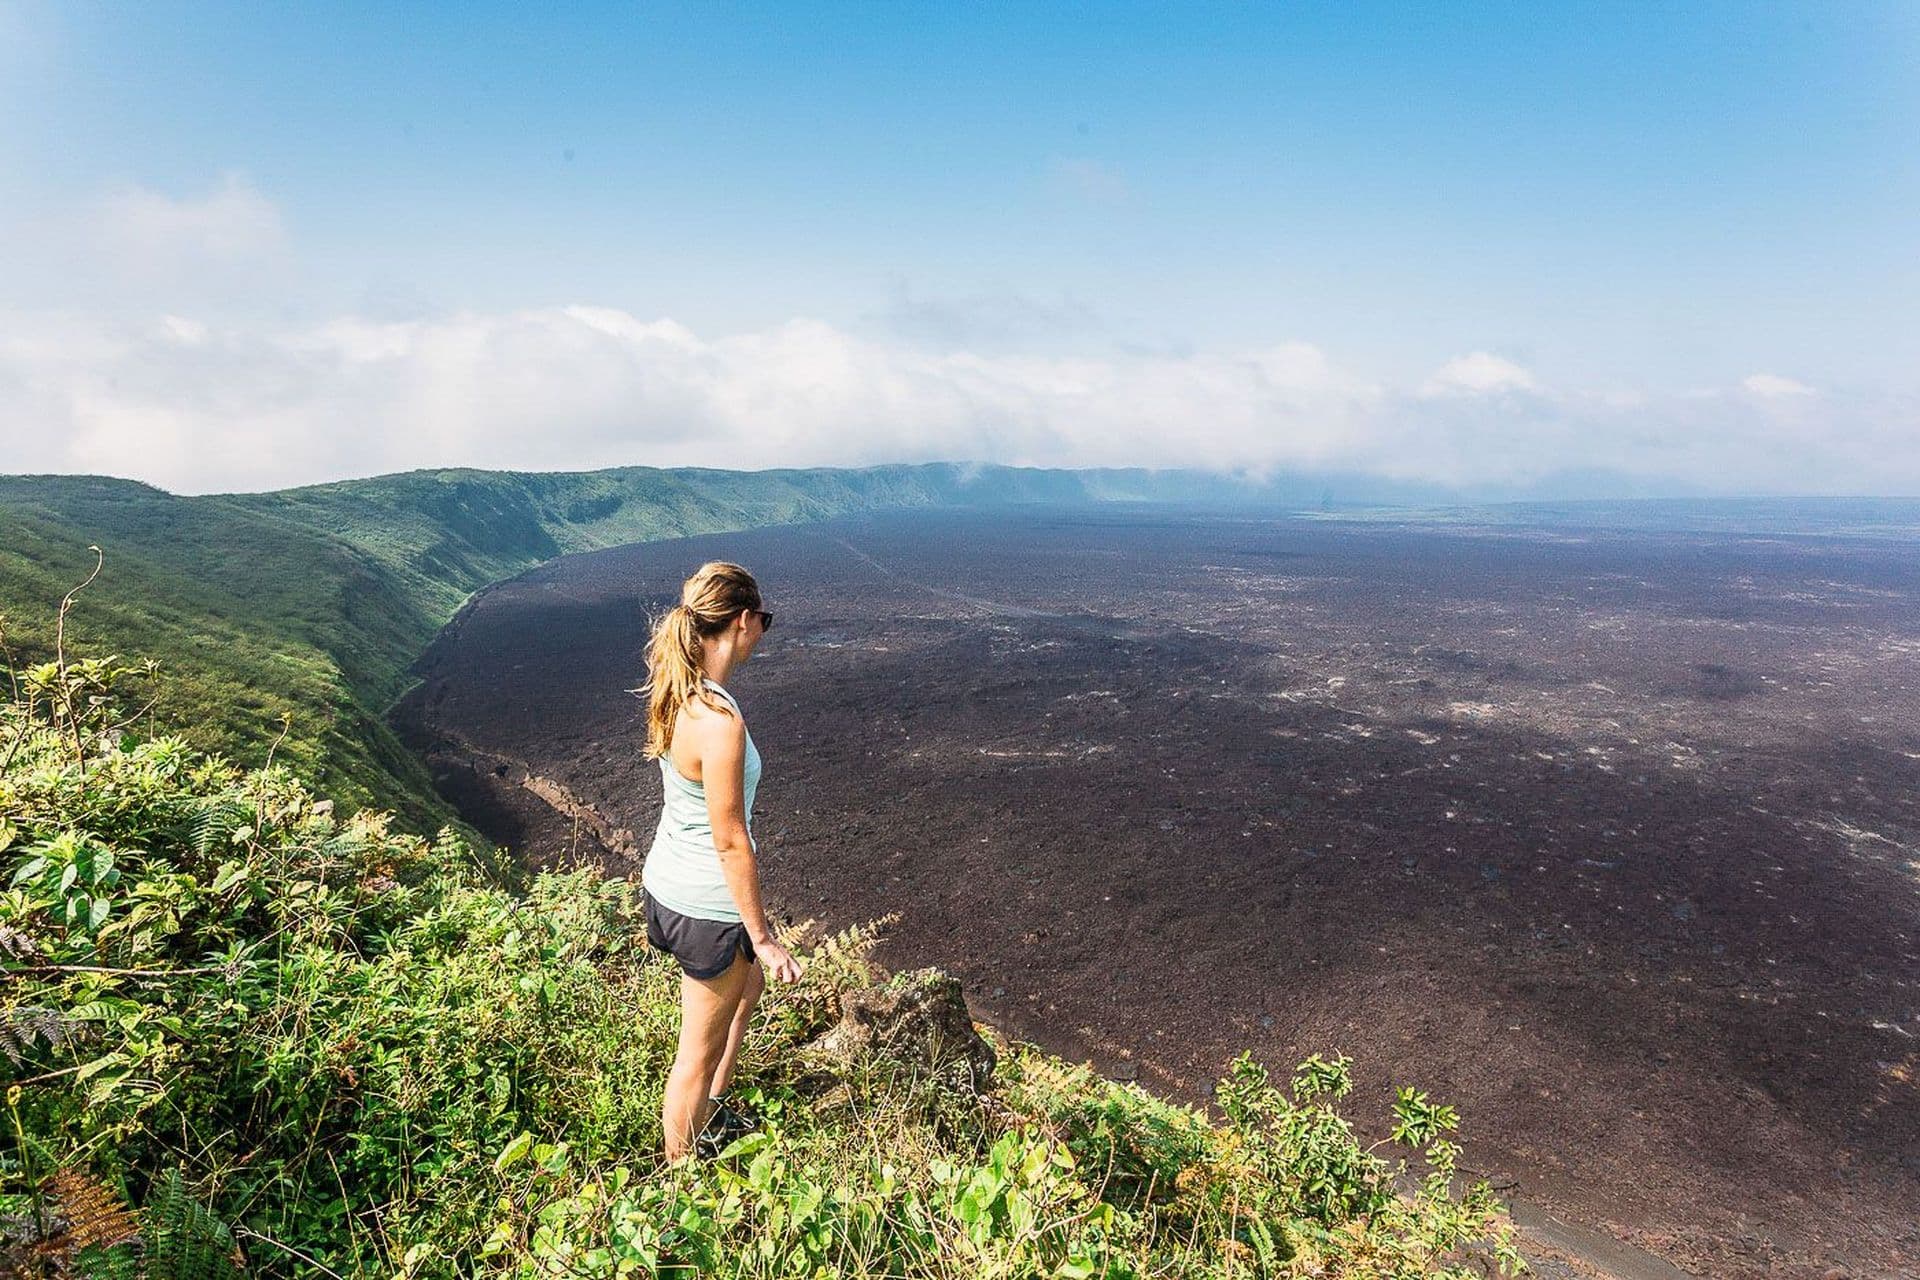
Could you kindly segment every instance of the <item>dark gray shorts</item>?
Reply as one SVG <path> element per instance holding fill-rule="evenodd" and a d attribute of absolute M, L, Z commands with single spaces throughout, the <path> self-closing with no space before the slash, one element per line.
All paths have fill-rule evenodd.
<path fill-rule="evenodd" d="M 731 967 L 737 954 L 743 954 L 749 962 L 756 962 L 756 956 L 743 923 L 716 921 L 686 916 L 662 905 L 648 894 L 645 911 L 648 943 L 651 947 L 673 955 L 687 976 L 705 981 L 720 976 Z"/>

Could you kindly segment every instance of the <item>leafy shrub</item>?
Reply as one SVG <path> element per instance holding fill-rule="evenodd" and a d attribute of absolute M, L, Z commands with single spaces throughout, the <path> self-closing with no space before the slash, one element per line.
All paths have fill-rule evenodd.
<path fill-rule="evenodd" d="M 0 1159 L 0 1268 L 27 1275 L 372 1277 L 557 1276 L 1409 1276 L 1446 1274 L 1476 1241 L 1510 1266 L 1518 1262 L 1486 1186 L 1453 1196 L 1455 1113 L 1408 1089 L 1395 1104 L 1394 1163 L 1361 1148 L 1336 1106 L 1351 1086 L 1345 1059 L 1309 1059 L 1284 1090 L 1245 1057 L 1219 1086 L 1224 1124 L 1017 1045 L 1003 1050 L 999 1085 L 985 1095 L 886 1065 L 837 1066 L 804 1047 L 837 1019 L 841 994 L 872 981 L 873 928 L 852 929 L 811 947 L 806 975 L 771 995 L 744 1048 L 739 1101 L 762 1125 L 714 1161 L 669 1169 L 660 1161 L 659 1101 L 678 1032 L 678 971 L 647 951 L 633 887 L 586 872 L 539 876 L 523 894 L 493 884 L 459 836 L 396 833 L 381 812 L 341 821 L 284 766 L 245 771 L 169 737 L 129 734 L 114 689 L 143 671 L 111 659 L 30 670 L 0 713 L 0 1066 L 9 1078 Z M 1395 1190 L 1412 1159 L 1425 1170 L 1413 1195 Z"/>

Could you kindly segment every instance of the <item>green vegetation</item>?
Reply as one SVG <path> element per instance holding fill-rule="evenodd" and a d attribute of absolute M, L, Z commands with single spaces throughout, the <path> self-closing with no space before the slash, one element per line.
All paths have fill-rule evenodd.
<path fill-rule="evenodd" d="M 0 599 L 18 661 L 42 661 L 53 652 L 53 602 L 104 553 L 103 573 L 66 639 L 73 654 L 139 653 L 156 659 L 169 674 L 152 709 L 153 722 L 199 748 L 258 765 L 268 746 L 344 806 L 386 808 L 415 830 L 457 821 L 383 717 L 409 682 L 408 666 L 474 591 L 559 555 L 647 540 L 811 520 L 882 508 L 1041 501 L 1074 502 L 1195 496 L 1220 491 L 1223 483 L 1193 474 L 1128 471 L 1058 471 L 932 465 L 751 472 L 627 468 L 581 473 L 422 471 L 265 493 L 179 497 L 138 482 L 91 476 L 0 476 Z"/>
<path fill-rule="evenodd" d="M 842 994 L 873 981 L 862 930 L 808 948 L 804 979 L 771 994 L 746 1042 L 740 1101 L 763 1125 L 714 1160 L 671 1169 L 659 1163 L 659 1098 L 676 1039 L 677 972 L 646 949 L 631 885 L 585 873 L 540 876 L 523 895 L 494 884 L 457 834 L 407 835 L 372 808 L 343 819 L 281 758 L 251 770 L 144 727 L 122 698 L 153 677 L 114 658 L 68 662 L 61 651 L 14 674 L 0 717 L 0 1068 L 8 1077 L 0 1138 L 0 1272 L 35 1277 L 399 1276 L 1106 1277 L 1410 1276 L 1448 1274 L 1468 1246 L 1516 1263 L 1486 1185 L 1453 1193 L 1455 1113 L 1405 1089 L 1396 1101 L 1392 1162 L 1362 1149 L 1336 1107 L 1351 1085 L 1344 1060 L 1309 1059 L 1284 1087 L 1244 1058 L 1220 1087 L 1222 1123 L 1019 1046 L 1004 1047 L 997 1082 L 983 1094 L 942 1072 L 869 1058 L 851 1066 L 810 1046 L 836 1019 Z"/>
<path fill-rule="evenodd" d="M 194 746 L 258 762 L 291 717 L 280 756 L 339 794 L 343 803 L 392 807 L 423 826 L 445 818 L 422 770 L 380 721 L 379 688 L 393 686 L 403 664 L 431 632 L 372 559 L 342 540 L 270 519 L 214 510 L 132 482 L 84 478 L 0 479 L 0 605 L 7 615 L 7 641 L 21 664 L 51 657 L 57 612 L 46 605 L 96 566 L 95 544 L 105 552 L 105 565 L 66 632 L 69 653 L 139 653 L 153 657 L 169 673 L 150 710 L 153 726 L 181 732 Z"/>

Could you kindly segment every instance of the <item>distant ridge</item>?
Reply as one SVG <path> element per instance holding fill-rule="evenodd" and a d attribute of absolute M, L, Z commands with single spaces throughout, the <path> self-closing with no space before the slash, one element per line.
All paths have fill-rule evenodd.
<path fill-rule="evenodd" d="M 656 539 L 817 520 L 869 510 L 1010 503 L 1173 502 L 1321 506 L 1333 501 L 1324 483 L 1290 485 L 1190 471 L 1064 470 L 932 463 L 848 469 L 737 471 L 697 468 L 525 473 L 458 469 L 425 470 L 258 493 L 179 496 L 140 481 L 89 475 L 0 475 L 0 612 L 6 616 L 5 638 L 23 661 L 50 655 L 56 603 L 94 566 L 90 543 L 102 548 L 106 566 L 68 621 L 75 652 L 152 655 L 170 670 L 152 715 L 199 745 L 254 764 L 291 715 L 278 757 L 348 802 L 393 809 L 418 829 L 455 820 L 418 763 L 386 725 L 383 712 L 409 683 L 408 665 L 473 592 L 559 555 Z"/>
<path fill-rule="evenodd" d="M 291 715 L 278 756 L 347 802 L 390 808 L 417 829 L 456 819 L 386 723 L 383 712 L 407 688 L 411 661 L 474 592 L 560 555 L 658 539 L 826 519 L 865 511 L 1006 504 L 1153 503 L 1447 522 L 1726 526 L 1781 523 L 1860 532 L 1920 526 L 1920 502 L 1909 500 L 1691 500 L 1572 502 L 1559 489 L 1592 492 L 1604 478 L 1585 475 L 1532 487 L 1533 505 L 1461 508 L 1485 494 L 1348 473 L 1225 474 L 1200 470 L 1052 469 L 937 462 L 856 468 L 746 471 L 633 467 L 581 472 L 423 470 L 265 492 L 179 496 L 140 481 L 88 475 L 0 475 L 0 605 L 6 640 L 23 660 L 49 655 L 56 604 L 94 565 L 89 543 L 102 547 L 106 565 L 68 622 L 77 652 L 152 655 L 170 670 L 152 714 L 202 746 L 254 764 Z"/>

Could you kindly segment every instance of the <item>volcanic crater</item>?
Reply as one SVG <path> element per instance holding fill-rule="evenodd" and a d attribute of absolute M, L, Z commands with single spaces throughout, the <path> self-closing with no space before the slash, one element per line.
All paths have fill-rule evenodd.
<path fill-rule="evenodd" d="M 531 862 L 635 874 L 659 809 L 658 765 L 640 757 L 646 627 L 703 559 L 736 559 L 756 572 L 779 622 L 733 683 L 767 763 L 755 818 L 764 881 L 780 916 L 837 927 L 897 912 L 882 961 L 945 966 L 963 980 L 979 1015 L 1018 1037 L 1196 1102 L 1243 1048 L 1282 1070 L 1312 1051 L 1353 1055 L 1360 1127 L 1384 1115 L 1396 1081 L 1460 1105 L 1468 1164 L 1548 1215 L 1566 1215 L 1703 1275 L 1913 1274 L 1920 1239 L 1920 562 L 1913 539 L 1293 518 L 1135 507 L 913 512 L 638 545 L 558 559 L 472 600 L 416 665 L 420 682 L 394 713 L 463 814 Z"/>

